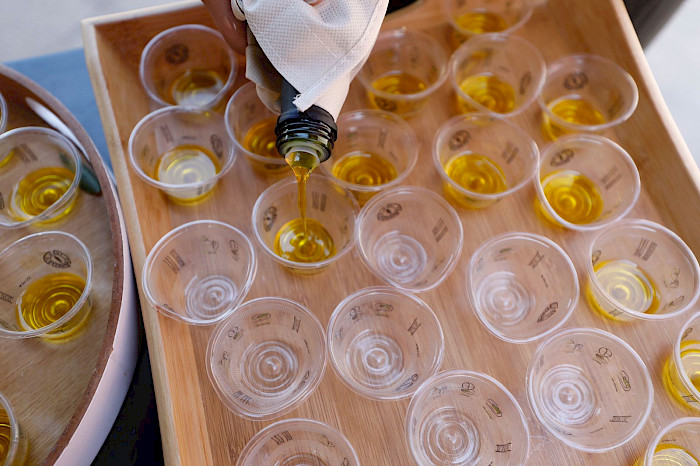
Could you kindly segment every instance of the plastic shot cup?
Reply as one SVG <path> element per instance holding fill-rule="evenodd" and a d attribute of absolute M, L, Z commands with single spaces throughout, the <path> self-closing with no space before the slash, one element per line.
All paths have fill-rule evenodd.
<path fill-rule="evenodd" d="M 328 465 L 359 466 L 360 462 L 353 447 L 345 436 L 336 429 L 324 423 L 308 419 L 287 419 L 272 424 L 258 432 L 245 446 L 238 459 L 236 466 L 257 466 L 263 464 L 288 465 Z"/>
<path fill-rule="evenodd" d="M 381 193 L 372 198 L 361 210 L 356 226 L 356 234 L 360 256 L 363 262 L 372 273 L 389 284 L 406 291 L 420 292 L 435 288 L 452 272 L 461 253 L 463 242 L 463 228 L 459 217 L 455 211 L 442 197 L 430 190 L 414 186 L 400 186 Z"/>
<path fill-rule="evenodd" d="M 689 247 L 674 233 L 663 226 L 653 222 L 638 219 L 619 221 L 605 228 L 592 242 L 589 249 L 590 260 L 586 261 L 587 286 L 586 293 L 590 306 L 604 316 L 616 320 L 626 321 L 637 320 L 658 321 L 676 317 L 694 305 L 700 294 L 700 270 L 698 262 Z"/>
<path fill-rule="evenodd" d="M 651 410 L 654 392 L 648 370 L 636 352 L 623 340 L 605 331 L 591 328 L 569 328 L 553 334 L 538 347 L 529 366 L 526 380 L 528 400 L 539 422 L 553 435 L 572 448 L 591 453 L 608 451 L 623 445 L 634 437 L 643 427 Z"/>
<path fill-rule="evenodd" d="M 28 453 L 28 439 L 17 418 L 8 399 L 0 392 L 0 463 L 6 466 L 20 466 L 24 464 Z"/>
<path fill-rule="evenodd" d="M 539 151 L 534 141 L 527 133 L 508 121 L 485 114 L 455 115 L 440 127 L 434 139 L 432 153 L 435 165 L 443 180 L 444 194 L 447 199 L 458 206 L 468 208 L 483 208 L 491 205 L 522 188 L 535 176 L 539 155 Z"/>
<path fill-rule="evenodd" d="M 449 54 L 439 42 L 428 34 L 415 30 L 401 28 L 380 33 L 368 58 L 357 77 L 366 91 L 371 105 L 375 108 L 396 113 L 404 117 L 414 116 L 422 110 L 432 94 L 443 84 L 447 76 L 447 66 Z"/>
<path fill-rule="evenodd" d="M 444 337 L 439 321 L 428 305 L 418 298 L 406 292 L 390 287 L 371 287 L 356 291 L 338 304 L 329 321 L 327 333 L 327 345 L 333 369 L 344 384 L 357 394 L 374 400 L 395 400 L 411 396 L 420 384 L 436 373 L 440 368 L 444 353 Z"/>
<path fill-rule="evenodd" d="M 663 384 L 668 393 L 683 407 L 700 411 L 700 313 L 696 313 L 687 320 L 673 343 L 673 350 L 663 369 Z"/>
<path fill-rule="evenodd" d="M 77 197 L 81 170 L 80 155 L 70 141 L 54 130 L 38 127 L 22 127 L 0 134 L 0 228 L 21 228 L 33 224 L 44 224 L 51 223 L 63 218 L 73 210 Z"/>
<path fill-rule="evenodd" d="M 458 45 L 469 39 L 484 33 L 511 33 L 527 22 L 533 11 L 532 0 L 444 0 L 444 7 L 445 15 L 452 29 L 452 43 Z"/>
<path fill-rule="evenodd" d="M 453 370 L 438 373 L 419 387 L 409 404 L 405 424 L 405 436 L 414 459 L 420 466 L 441 465 L 494 464 L 525 464 L 529 451 L 529 430 L 522 410 L 513 395 L 499 382 L 487 374 L 463 370 Z"/>
<path fill-rule="evenodd" d="M 129 160 L 136 174 L 146 183 L 162 191 L 174 202 L 182 204 L 190 204 L 201 201 L 213 190 L 217 183 L 231 168 L 235 161 L 235 154 L 232 143 L 227 133 L 224 118 L 215 112 L 194 107 L 171 106 L 159 109 L 147 115 L 139 121 L 132 131 L 128 142 Z"/>
<path fill-rule="evenodd" d="M 254 83 L 247 83 L 236 91 L 228 102 L 225 112 L 226 129 L 234 143 L 236 152 L 243 155 L 257 172 L 267 175 L 288 175 L 292 173 L 290 168 L 286 161 L 279 153 L 276 146 L 276 136 L 275 131 L 278 115 L 266 107 L 259 98 Z"/>
<path fill-rule="evenodd" d="M 633 466 L 695 465 L 700 463 L 700 417 L 685 417 L 673 421 L 659 429 L 648 445 L 644 455 Z"/>
<path fill-rule="evenodd" d="M 0 134 L 2 134 L 7 128 L 8 123 L 9 119 L 8 106 L 4 97 L 0 92 Z M 0 168 L 2 165 L 2 155 L 0 155 Z"/>
<path fill-rule="evenodd" d="M 538 217 L 546 223 L 561 228 L 580 231 L 589 231 L 602 228 L 624 217 L 632 208 L 638 199 L 641 189 L 640 177 L 634 161 L 624 149 L 614 142 L 601 136 L 580 134 L 563 137 L 545 146 L 542 151 L 535 178 L 536 197 L 534 209 Z"/>
<path fill-rule="evenodd" d="M 235 55 L 219 32 L 208 27 L 196 24 L 186 24 L 167 29 L 153 37 L 142 51 L 139 66 L 139 75 L 141 82 L 149 97 L 158 106 L 183 105 L 212 109 L 223 103 L 235 80 L 237 71 Z"/>
<path fill-rule="evenodd" d="M 230 315 L 246 296 L 255 278 L 257 263 L 256 254 L 252 244 L 241 231 L 230 225 L 212 220 L 200 220 L 184 224 L 170 231 L 157 242 L 147 256 L 142 273 L 142 280 L 145 296 L 149 303 L 166 316 L 191 325 L 209 325 L 217 323 Z"/>
<path fill-rule="evenodd" d="M 322 379 L 325 369 L 326 357 L 325 336 L 323 328 L 314 314 L 301 305 L 288 299 L 276 297 L 265 297 L 244 303 L 217 326 L 209 341 L 206 365 L 209 378 L 222 402 L 233 412 L 242 417 L 252 420 L 267 420 L 279 417 L 294 409 L 312 394 Z"/>
<path fill-rule="evenodd" d="M 337 184 L 330 178 L 313 173 L 308 179 L 306 197 L 306 220 L 310 233 L 306 236 L 302 227 L 298 203 L 298 187 L 295 178 L 283 179 L 267 189 L 259 196 L 254 205 L 252 215 L 252 224 L 255 237 L 265 253 L 278 263 L 296 273 L 303 274 L 314 274 L 320 272 L 349 252 L 355 244 L 355 225 L 359 207 L 351 192 Z"/>
<path fill-rule="evenodd" d="M 579 287 L 575 267 L 563 249 L 546 237 L 525 232 L 512 232 L 497 236 L 483 243 L 472 255 L 467 269 L 467 290 L 471 305 L 482 324 L 498 338 L 513 343 L 527 343 L 541 338 L 554 332 L 565 323 L 578 303 Z"/>
<path fill-rule="evenodd" d="M 415 165 L 418 157 L 418 141 L 412 128 L 398 115 L 380 110 L 361 110 L 341 114 L 338 119 L 338 138 L 335 144 L 333 156 L 329 163 L 320 165 L 325 173 L 333 177 L 337 183 L 351 191 L 355 196 L 361 206 L 377 193 L 397 185 L 404 181 Z"/>
<path fill-rule="evenodd" d="M 600 56 L 588 54 L 564 56 L 548 66 L 546 80 L 538 99 L 542 112 L 542 130 L 544 137 L 553 140 L 570 133 L 600 133 L 627 120 L 635 110 L 638 102 L 638 90 L 634 79 L 616 63 Z"/>
<path fill-rule="evenodd" d="M 449 80 L 457 96 L 457 106 L 462 113 L 479 112 L 492 114 L 496 116 L 507 117 L 515 116 L 529 107 L 539 94 L 545 81 L 546 69 L 545 61 L 539 51 L 529 42 L 517 36 L 498 34 L 485 34 L 472 38 L 462 45 L 452 54 L 449 64 Z"/>
<path fill-rule="evenodd" d="M 40 337 L 46 341 L 65 342 L 83 333 L 89 322 L 91 303 L 90 295 L 93 266 L 89 250 L 79 239 L 70 234 L 57 231 L 47 231 L 26 236 L 7 247 L 0 254 L 0 338 L 19 338 Z"/>

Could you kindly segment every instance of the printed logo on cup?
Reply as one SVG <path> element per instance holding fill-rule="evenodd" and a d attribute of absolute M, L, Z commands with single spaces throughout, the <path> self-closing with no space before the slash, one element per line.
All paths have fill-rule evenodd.
<path fill-rule="evenodd" d="M 189 50 L 187 46 L 183 44 L 175 44 L 167 49 L 165 53 L 165 57 L 167 62 L 174 65 L 181 64 L 188 60 L 189 54 Z"/>
<path fill-rule="evenodd" d="M 71 260 L 66 254 L 61 251 L 57 250 L 52 250 L 46 252 L 43 257 L 44 262 L 49 265 L 56 268 L 69 268 L 71 265 Z"/>
<path fill-rule="evenodd" d="M 399 215 L 402 210 L 402 206 L 397 203 L 388 203 L 380 209 L 377 215 L 377 219 L 380 221 L 385 221 L 394 218 Z"/>
<path fill-rule="evenodd" d="M 564 88 L 571 90 L 578 90 L 584 87 L 588 84 L 588 77 L 584 72 L 578 71 L 570 73 L 565 79 L 564 84 Z"/>

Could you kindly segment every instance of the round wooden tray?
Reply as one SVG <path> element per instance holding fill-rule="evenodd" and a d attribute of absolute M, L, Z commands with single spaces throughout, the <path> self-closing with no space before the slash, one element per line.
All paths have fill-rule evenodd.
<path fill-rule="evenodd" d="M 94 262 L 94 282 L 92 290 L 92 317 L 87 331 L 74 340 L 63 343 L 49 343 L 37 338 L 18 340 L 0 339 L 0 390 L 10 401 L 29 440 L 29 453 L 26 464 L 88 464 L 93 460 L 112 426 L 122 404 L 135 367 L 137 350 L 137 303 L 133 284 L 131 262 L 121 208 L 103 161 L 86 132 L 71 114 L 55 97 L 20 73 L 0 64 L 0 91 L 8 102 L 9 129 L 24 126 L 49 126 L 27 106 L 27 98 L 33 99 L 52 111 L 74 134 L 85 150 L 101 188 L 101 193 L 92 195 L 81 189 L 74 211 L 65 218 L 46 226 L 32 226 L 18 230 L 0 230 L 0 250 L 22 237 L 38 231 L 57 230 L 69 232 L 83 241 L 91 252 Z"/>

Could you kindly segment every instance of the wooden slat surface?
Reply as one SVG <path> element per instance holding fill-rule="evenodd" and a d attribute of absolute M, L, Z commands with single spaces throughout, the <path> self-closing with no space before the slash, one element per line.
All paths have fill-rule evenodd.
<path fill-rule="evenodd" d="M 512 391 L 526 413 L 532 436 L 529 464 L 630 464 L 642 453 L 646 442 L 660 426 L 673 419 L 693 413 L 675 405 L 661 387 L 661 370 L 683 318 L 660 323 L 614 323 L 591 311 L 583 296 L 567 325 L 597 327 L 621 336 L 637 350 L 651 371 L 656 395 L 652 415 L 639 435 L 623 447 L 601 455 L 584 454 L 567 447 L 540 427 L 530 409 L 525 395 L 525 370 L 538 343 L 513 346 L 494 337 L 478 322 L 465 299 L 465 267 L 474 249 L 493 235 L 512 230 L 529 231 L 551 237 L 570 254 L 582 278 L 587 247 L 594 233 L 579 233 L 559 230 L 538 222 L 533 212 L 534 188 L 531 184 L 509 198 L 481 212 L 458 209 L 464 226 L 465 248 L 455 271 L 439 288 L 420 295 L 435 311 L 445 331 L 446 351 L 443 369 L 462 368 L 490 373 Z M 138 56 L 152 36 L 168 27 L 191 22 L 212 25 L 209 17 L 199 3 L 187 3 L 86 20 L 83 25 L 87 59 L 101 112 L 125 212 L 138 284 L 145 257 L 157 240 L 175 226 L 197 219 L 213 218 L 232 224 L 252 236 L 250 217 L 255 198 L 276 179 L 260 176 L 241 158 L 205 203 L 188 207 L 172 204 L 159 192 L 139 180 L 126 162 L 126 146 L 131 129 L 150 109 L 138 79 Z M 540 2 L 531 19 L 517 34 L 533 42 L 549 62 L 572 52 L 592 52 L 611 58 L 632 74 L 640 89 L 640 103 L 631 119 L 606 135 L 627 148 L 639 167 L 643 193 L 629 217 L 642 217 L 663 223 L 680 234 L 695 252 L 700 251 L 700 238 L 694 219 L 700 218 L 699 173 L 660 96 L 621 0 L 552 0 Z M 165 455 L 169 464 L 232 464 L 249 438 L 271 422 L 248 422 L 230 413 L 216 395 L 207 378 L 204 363 L 207 340 L 213 329 L 189 327 L 168 319 L 144 303 L 142 307 L 153 368 Z M 320 387 L 304 404 L 285 417 L 310 417 L 338 427 L 356 447 L 363 465 L 412 464 L 403 437 L 403 423 L 408 401 L 376 402 L 364 399 L 345 388 L 329 367 Z M 260 251 L 258 275 L 247 299 L 265 296 L 286 296 L 307 305 L 325 326 L 336 304 L 358 288 L 379 284 L 364 268 L 355 252 L 319 275 L 302 277 L 285 271 Z M 421 140 L 419 162 L 404 184 L 421 185 L 441 193 L 441 182 L 430 156 L 432 138 L 440 124 L 456 113 L 448 84 L 435 95 L 427 111 L 409 121 Z M 401 26 L 422 29 L 444 40 L 448 31 L 437 0 L 431 0 L 386 19 L 384 29 Z M 540 143 L 539 113 L 535 105 L 515 120 Z M 368 106 L 359 86 L 354 82 L 344 111 Z"/>
<path fill-rule="evenodd" d="M 29 96 L 53 110 L 76 135 L 86 149 L 103 190 L 102 195 L 91 195 L 79 189 L 74 211 L 58 222 L 42 226 L 30 226 L 25 229 L 0 231 L 0 250 L 26 235 L 41 231 L 54 230 L 69 232 L 85 243 L 93 258 L 92 314 L 86 332 L 74 339 L 63 343 L 50 343 L 37 338 L 18 340 L 0 339 L 0 390 L 10 401 L 29 440 L 29 453 L 26 464 L 53 463 L 61 454 L 75 431 L 90 403 L 113 350 L 114 336 L 121 307 L 124 275 L 123 251 L 125 239 L 121 237 L 115 197 L 107 187 L 109 182 L 104 164 L 89 138 L 79 124 L 55 98 L 22 75 L 0 65 L 0 90 L 6 98 L 9 108 L 9 129 L 25 126 L 48 126 L 25 105 L 24 98 Z"/>

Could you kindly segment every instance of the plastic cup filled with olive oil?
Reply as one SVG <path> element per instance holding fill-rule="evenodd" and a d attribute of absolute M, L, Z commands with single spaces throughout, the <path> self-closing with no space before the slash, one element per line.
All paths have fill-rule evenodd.
<path fill-rule="evenodd" d="M 48 231 L 29 235 L 13 243 L 0 253 L 0 337 L 9 338 L 41 337 L 47 341 L 62 342 L 80 335 L 89 324 L 91 302 L 90 295 L 93 268 L 90 252 L 78 238 L 68 233 L 56 231 Z"/>
<path fill-rule="evenodd" d="M 501 34 L 484 34 L 471 39 L 458 48 L 451 56 L 449 67 L 449 80 L 457 97 L 457 107 L 462 113 L 481 112 L 503 117 L 510 117 L 521 113 L 533 103 L 539 94 L 545 81 L 546 67 L 544 59 L 536 47 L 526 40 L 516 36 Z"/>
<path fill-rule="evenodd" d="M 684 417 L 673 421 L 661 427 L 649 443 L 644 455 L 638 459 L 634 466 L 694 466 L 700 464 L 700 417 Z"/>
<path fill-rule="evenodd" d="M 211 193 L 216 184 L 233 165 L 235 157 L 232 143 L 227 133 L 224 118 L 216 112 L 195 107 L 173 106 L 159 109 L 145 116 L 134 128 L 129 139 L 129 160 L 137 175 L 148 184 L 162 191 L 175 203 L 190 204 L 201 201 Z"/>
<path fill-rule="evenodd" d="M 60 220 L 72 212 L 76 202 L 81 171 L 80 156 L 71 142 L 59 133 L 51 129 L 39 127 L 22 127 L 8 131 L 0 136 L 0 228 L 21 228 L 34 223 L 47 224 Z"/>
<path fill-rule="evenodd" d="M 539 153 L 537 146 L 528 134 L 507 120 L 489 115 L 475 113 L 452 117 L 439 128 L 433 143 L 433 160 L 438 171 L 443 180 L 445 197 L 453 203 L 461 207 L 474 208 L 484 208 L 516 192 L 532 179 L 536 172 Z"/>
<path fill-rule="evenodd" d="M 237 70 L 236 63 L 236 56 L 219 32 L 208 27 L 196 24 L 186 24 L 164 30 L 151 39 L 142 52 L 139 67 L 139 75 L 141 82 L 149 97 L 157 106 L 182 105 L 210 108 L 219 108 L 226 100 L 235 80 Z"/>
<path fill-rule="evenodd" d="M 627 120 L 635 110 L 638 102 L 638 89 L 632 76 L 611 60 L 600 56 L 589 54 L 564 56 L 548 66 L 546 80 L 538 99 L 542 114 L 542 134 L 551 141 L 567 134 L 584 132 L 599 134 Z"/>
<path fill-rule="evenodd" d="M 20 424 L 14 411 L 8 399 L 0 392 L 0 464 L 7 466 L 19 466 L 24 464 L 28 453 L 28 439 Z"/>
<path fill-rule="evenodd" d="M 278 115 L 264 105 L 258 96 L 255 83 L 247 83 L 236 91 L 227 105 L 225 113 L 226 128 L 234 143 L 236 152 L 242 154 L 257 172 L 267 175 L 287 175 L 291 173 L 289 166 L 285 160 L 279 153 L 276 146 L 276 136 L 275 131 Z"/>
<path fill-rule="evenodd" d="M 686 322 L 680 330 L 676 338 L 673 342 L 673 349 L 664 366 L 662 378 L 665 390 L 670 394 L 672 398 L 685 408 L 690 408 L 700 412 L 700 313 L 694 313 Z M 696 442 L 696 446 L 700 444 L 700 442 Z M 700 455 L 695 457 L 700 459 Z"/>
<path fill-rule="evenodd" d="M 409 175 L 417 160 L 419 147 L 415 132 L 400 116 L 381 110 L 360 110 L 341 114 L 338 119 L 338 139 L 335 144 L 332 158 L 321 166 L 325 173 L 331 175 L 338 183 L 351 191 L 356 197 L 361 206 L 379 192 L 400 184 Z"/>
<path fill-rule="evenodd" d="M 366 62 L 358 74 L 358 79 L 365 89 L 371 106 L 375 108 L 396 113 L 404 117 L 412 117 L 422 110 L 430 97 L 444 82 L 447 76 L 448 53 L 445 47 L 430 35 L 420 31 L 404 28 L 381 32 Z"/>
<path fill-rule="evenodd" d="M 537 195 L 534 208 L 537 215 L 546 223 L 571 230 L 588 231 L 602 228 L 622 218 L 631 210 L 640 194 L 641 184 L 637 168 L 632 158 L 624 149 L 614 142 L 601 136 L 589 134 L 568 135 L 548 144 L 542 150 L 535 179 L 535 186 Z"/>
<path fill-rule="evenodd" d="M 533 9 L 533 0 L 444 0 L 444 11 L 452 29 L 452 35 L 451 40 L 454 45 L 458 45 L 476 36 L 487 33 L 511 33 L 526 23 L 531 16 Z"/>
<path fill-rule="evenodd" d="M 589 251 L 590 260 L 586 264 L 588 283 L 586 293 L 590 306 L 606 317 L 616 320 L 640 320 L 656 321 L 669 319 L 678 316 L 694 305 L 700 294 L 700 269 L 693 253 L 678 235 L 663 226 L 653 222 L 638 219 L 619 221 L 607 227 L 592 241 Z"/>

